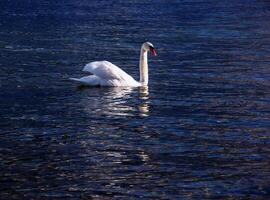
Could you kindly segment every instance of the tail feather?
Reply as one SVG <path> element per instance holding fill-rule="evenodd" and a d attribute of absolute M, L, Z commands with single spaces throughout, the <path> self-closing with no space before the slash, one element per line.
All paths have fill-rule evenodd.
<path fill-rule="evenodd" d="M 94 75 L 89 75 L 91 76 L 87 76 L 80 78 L 70 78 L 68 79 L 74 81 L 78 82 L 83 85 L 93 86 L 97 86 L 100 85 L 100 78 Z"/>
<path fill-rule="evenodd" d="M 71 80 L 81 82 L 81 80 L 77 78 L 69 78 L 69 80 Z"/>

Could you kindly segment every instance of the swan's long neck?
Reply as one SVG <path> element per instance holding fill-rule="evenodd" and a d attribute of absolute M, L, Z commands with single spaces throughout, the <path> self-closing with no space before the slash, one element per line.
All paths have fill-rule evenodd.
<path fill-rule="evenodd" d="M 142 85 L 143 86 L 147 86 L 148 84 L 148 63 L 147 52 L 142 46 L 140 56 L 140 82 Z"/>

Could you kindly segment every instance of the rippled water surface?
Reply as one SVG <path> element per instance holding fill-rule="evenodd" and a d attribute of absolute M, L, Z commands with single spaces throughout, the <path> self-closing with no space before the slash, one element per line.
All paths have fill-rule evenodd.
<path fill-rule="evenodd" d="M 256 199 L 268 199 L 270 195 L 270 69 L 270 5 L 268 1 L 255 0 L 215 1 L 192 0 L 186 1 L 145 0 L 105 1 L 68 0 L 50 1 L 11 0 L 0 2 L 0 129 L 0 199 Z M 85 74 L 80 70 L 88 62 L 98 60 L 108 60 L 122 68 L 137 79 L 139 74 L 138 64 L 141 42 L 150 41 L 158 48 L 158 57 L 149 57 L 150 83 L 148 88 L 78 88 L 75 83 L 68 81 L 68 77 L 79 77 Z"/>

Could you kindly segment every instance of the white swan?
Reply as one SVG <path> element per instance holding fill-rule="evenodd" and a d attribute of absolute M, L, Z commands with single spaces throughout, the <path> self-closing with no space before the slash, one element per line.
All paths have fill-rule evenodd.
<path fill-rule="evenodd" d="M 84 67 L 83 71 L 92 73 L 93 75 L 83 77 L 78 79 L 79 78 L 70 78 L 70 80 L 73 80 L 78 82 L 84 85 L 97 86 L 132 86 L 130 87 L 147 86 L 148 84 L 148 65 L 147 52 L 149 51 L 155 56 L 157 55 L 154 46 L 149 42 L 144 42 L 141 48 L 140 59 L 140 80 L 139 82 L 137 81 L 131 76 L 115 65 L 107 61 L 98 61 L 92 62 L 88 64 Z"/>

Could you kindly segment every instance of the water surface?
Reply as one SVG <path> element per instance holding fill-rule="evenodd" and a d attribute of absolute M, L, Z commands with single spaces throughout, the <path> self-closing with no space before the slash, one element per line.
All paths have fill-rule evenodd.
<path fill-rule="evenodd" d="M 73 1 L 69 0 L 47 1 L 1 1 L 0 26 L 0 171 L 0 199 L 204 199 L 267 199 L 270 194 L 270 170 L 269 166 L 270 140 L 270 105 L 270 78 L 269 74 L 270 54 L 270 4 L 266 1 L 253 0 L 241 1 L 177 1 L 153 0 L 139 1 L 135 0 L 119 1 Z M 80 77 L 86 74 L 80 71 L 86 63 L 97 60 L 108 60 L 119 66 L 137 79 L 139 74 L 138 67 L 140 47 L 144 41 L 151 41 L 158 49 L 158 57 L 149 57 L 150 83 L 148 88 L 77 88 L 73 82 L 68 81 L 68 77 Z"/>

